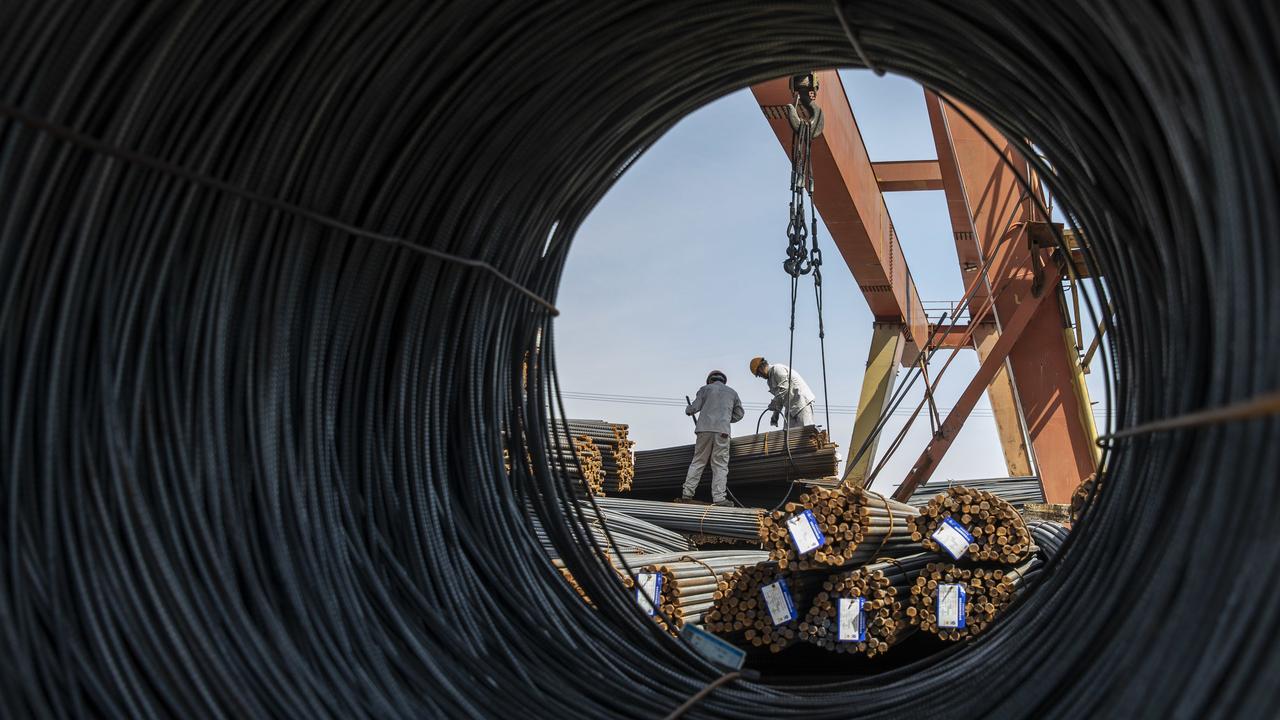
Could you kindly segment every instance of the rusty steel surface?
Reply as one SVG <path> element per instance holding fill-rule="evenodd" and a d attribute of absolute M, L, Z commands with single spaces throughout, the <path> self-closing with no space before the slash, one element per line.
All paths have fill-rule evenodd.
<path fill-rule="evenodd" d="M 983 359 L 977 371 L 930 442 L 894 493 L 892 498 L 902 501 L 908 499 L 918 486 L 926 482 L 936 469 L 962 428 L 980 397 L 1003 367 L 1005 359 L 1018 344 L 1042 307 L 1054 304 L 1045 302 L 1046 298 L 1057 298 L 1057 283 L 1050 283 L 1039 296 L 1030 295 L 1019 304 L 997 341 Z M 1031 273 L 1027 270 L 1016 275 Z"/>
<path fill-rule="evenodd" d="M 1009 363 L 1007 359 L 987 388 L 987 395 L 992 411 L 1007 470 L 1011 476 L 1026 476 L 1034 474 L 1027 437 L 1023 427 L 1018 404 L 1018 397 L 1008 370 Z M 994 323 L 982 323 L 974 332 L 974 342 L 980 358 L 986 357 L 1000 336 Z"/>
<path fill-rule="evenodd" d="M 965 278 L 974 277 L 971 262 L 991 261 L 985 277 L 988 290 L 996 294 L 995 315 L 1003 333 L 1018 308 L 1031 294 L 1031 277 L 1019 271 L 1030 266 L 1031 252 L 1023 234 L 1016 231 L 1020 224 L 1047 222 L 1024 195 L 1015 172 L 1027 177 L 1028 164 L 990 123 L 966 108 L 963 114 L 930 93 L 925 95 L 939 153 L 939 162 L 948 196 L 948 207 L 956 233 L 959 261 Z M 1094 433 L 1085 423 L 1087 391 L 1074 385 L 1078 382 L 1075 359 L 1068 354 L 1063 342 L 1064 316 L 1058 302 L 1042 303 L 1008 353 L 1009 367 L 1048 502 L 1067 502 L 1076 486 L 1095 470 Z M 987 137 L 1004 146 L 998 154 Z M 1046 277 L 1046 284 L 1057 285 L 1057 277 Z"/>
<path fill-rule="evenodd" d="M 967 198 L 965 184 L 952 149 L 952 142 L 938 96 L 925 89 L 924 96 L 938 156 L 937 160 L 941 177 L 959 265 L 961 269 L 963 286 L 968 287 L 983 264 L 984 256 Z M 989 283 L 984 282 L 977 287 L 974 298 L 976 303 L 990 297 Z"/>
<path fill-rule="evenodd" d="M 928 334 L 928 322 L 915 284 L 910 272 L 847 96 L 837 73 L 831 70 L 817 72 L 820 83 L 818 102 L 825 115 L 825 130 L 813 143 L 814 203 L 866 299 L 877 322 L 902 322 L 908 339 L 914 344 L 923 343 Z M 784 112 L 777 110 L 792 101 L 786 77 L 752 86 L 752 91 L 786 153 L 790 152 L 792 133 Z M 914 356 L 913 348 L 908 348 L 907 356 Z"/>
<path fill-rule="evenodd" d="M 936 190 L 944 190 L 941 172 L 937 160 L 916 160 L 912 161 L 884 161 L 871 163 L 881 192 L 894 192 Z"/>
<path fill-rule="evenodd" d="M 930 337 L 929 342 L 929 348 L 933 350 L 974 349 L 979 335 L 985 325 L 994 329 L 994 324 L 989 321 L 984 321 L 973 327 L 966 323 L 951 324 L 946 322 L 929 324 Z"/>

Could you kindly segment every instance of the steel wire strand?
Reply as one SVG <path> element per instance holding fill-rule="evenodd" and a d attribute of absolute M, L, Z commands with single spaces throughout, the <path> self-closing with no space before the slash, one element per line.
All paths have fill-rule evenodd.
<path fill-rule="evenodd" d="M 0 457 L 5 473 L 0 584 L 0 698 L 7 716 L 663 716 L 722 674 L 641 615 L 604 562 L 570 478 L 553 473 L 554 326 L 533 303 L 485 278 L 150 168 L 132 167 L 6 120 L 0 124 Z M 829 3 L 648 5 L 385 2 L 298 4 L 13 2 L 0 7 L 0 100 L 49 123 L 359 228 L 489 264 L 534 294 L 553 302 L 572 234 L 625 167 L 676 121 L 710 100 L 750 83 L 814 68 L 874 63 L 959 99 L 1054 163 L 1038 166 L 1087 244 L 1095 297 L 1114 300 L 1116 320 L 1103 345 L 1118 429 L 1247 399 L 1280 387 L 1278 298 L 1275 195 L 1280 111 L 1275 13 L 1248 2 L 1025 5 L 841 2 L 856 51 Z M 1107 485 L 1040 581 L 976 642 L 881 676 L 809 687 L 740 680 L 703 696 L 688 717 L 828 716 L 962 713 L 995 716 L 1274 715 L 1279 544 L 1237 530 L 1271 527 L 1280 425 L 1274 417 L 1116 439 L 1106 457 Z M 562 579 L 524 516 L 526 502 L 597 607 L 590 610 Z M 1186 587 L 1215 587 L 1232 609 L 1211 617 Z M 503 427 L 527 429 L 508 449 L 535 462 L 503 470 Z M 1215 643 L 1167 630 L 1205 626 Z M 521 363 L 541 353 L 525 386 Z"/>

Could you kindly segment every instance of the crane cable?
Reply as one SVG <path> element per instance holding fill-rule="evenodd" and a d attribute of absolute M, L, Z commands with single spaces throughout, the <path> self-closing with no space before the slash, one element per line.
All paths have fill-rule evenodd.
<path fill-rule="evenodd" d="M 791 170 L 787 257 L 783 263 L 784 271 L 790 276 L 790 306 L 788 380 L 789 392 L 794 393 L 791 374 L 794 357 L 795 318 L 799 277 L 811 273 L 813 277 L 822 365 L 826 426 L 830 429 L 829 404 L 825 356 L 825 328 L 823 319 L 822 268 L 822 251 L 818 243 L 818 218 L 813 202 L 813 182 L 812 143 L 824 129 L 824 114 L 816 99 L 805 98 L 805 81 L 816 97 L 817 86 L 816 75 L 812 74 L 792 78 L 794 102 L 787 107 L 788 120 L 793 132 L 791 152 Z M 806 217 L 806 202 L 809 210 Z"/>
<path fill-rule="evenodd" d="M 819 335 L 827 432 L 831 429 L 825 351 L 825 332 L 823 316 L 821 266 L 822 253 L 818 243 L 817 214 L 813 204 L 812 143 L 824 128 L 824 115 L 816 100 L 818 84 L 815 73 L 791 77 L 793 101 L 787 108 L 788 121 L 792 130 L 789 217 L 787 229 L 788 245 L 783 267 L 789 278 L 789 337 L 786 398 L 782 409 L 783 415 L 784 448 L 794 473 L 785 493 L 771 511 L 777 510 L 790 496 L 800 472 L 791 452 L 790 441 L 792 418 L 791 400 L 796 392 L 793 382 L 795 323 L 800 276 L 809 274 L 813 276 Z"/>

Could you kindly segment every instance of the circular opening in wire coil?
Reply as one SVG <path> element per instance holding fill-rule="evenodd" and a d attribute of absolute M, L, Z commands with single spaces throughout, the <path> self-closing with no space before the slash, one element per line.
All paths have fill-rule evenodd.
<path fill-rule="evenodd" d="M 597 502 L 608 511 L 656 512 L 633 499 L 667 501 L 679 495 L 689 458 L 673 460 L 692 439 L 690 423 L 677 422 L 686 402 L 675 397 L 702 384 L 703 365 L 732 368 L 770 342 L 787 348 L 786 275 L 779 271 L 785 221 L 777 206 L 784 194 L 787 137 L 769 132 L 768 84 L 733 93 L 689 114 L 629 168 L 578 231 L 558 300 L 567 312 L 557 320 L 558 358 L 568 415 L 626 424 L 643 468 L 633 489 L 612 465 L 598 489 L 609 497 Z M 917 83 L 876 79 L 871 72 L 827 73 L 821 98 L 830 117 L 848 103 L 864 110 L 856 120 L 873 161 L 926 157 L 935 153 L 926 99 Z M 884 192 L 893 218 L 922 209 L 934 215 L 927 225 L 908 214 L 896 233 L 903 245 L 893 258 L 908 257 L 921 292 L 957 301 L 924 306 L 931 323 L 955 322 L 961 335 L 985 309 L 959 280 L 946 202 L 940 190 L 921 204 L 921 194 Z M 992 411 L 974 410 L 952 453 L 919 493 L 918 504 L 954 485 L 994 490 L 1022 503 L 1045 501 L 1034 471 L 1007 472 Z M 891 670 L 950 646 L 923 632 L 893 646 L 891 655 L 872 648 L 873 662 L 792 642 L 783 656 L 752 657 L 751 666 L 774 678 L 861 676 Z M 886 419 L 873 489 L 890 494 L 930 439 L 932 414 L 910 350 L 893 388 L 907 390 Z M 862 367 L 851 368 L 841 359 L 865 353 L 873 321 L 827 226 L 816 233 L 832 257 L 826 318 L 832 341 L 864 336 L 843 353 L 833 344 L 833 398 L 856 398 Z M 852 406 L 826 409 L 820 367 L 812 296 L 797 304 L 796 363 L 783 356 L 787 366 L 802 368 L 817 393 L 815 420 L 834 420 L 829 436 L 849 455 Z M 730 474 L 729 499 L 745 507 L 779 508 L 809 487 L 777 474 L 763 481 L 739 464 Z M 954 357 L 960 349 L 943 349 L 934 357 L 929 383 L 947 382 L 932 395 L 943 418 L 978 364 L 976 353 Z M 731 429 L 739 445 L 754 431 L 769 398 L 763 383 L 739 372 L 731 382 L 748 411 Z M 1098 324 L 1083 316 L 1091 308 L 1083 280 L 1072 279 L 1053 302 L 1082 329 L 1074 351 L 1083 356 Z M 1017 150 L 992 129 L 968 109 L 943 99 L 939 112 L 1017 162 Z M 684 540 L 652 527 L 649 536 L 630 527 L 613 527 L 614 550 L 655 552 L 657 542 Z M 989 194 L 975 200 L 985 228 L 993 206 L 1011 206 L 988 189 L 996 184 L 1025 199 L 1028 194 L 1008 179 L 1009 168 L 997 161 L 987 170 L 1006 179 L 975 183 Z M 656 621 L 675 632 L 688 613 L 702 612 L 705 594 L 696 593 L 657 613 Z M 694 540 L 699 550 L 754 549 L 733 538 L 707 536 L 705 507 Z M 994 234 L 1004 247 L 1028 241 L 1019 232 L 1020 206 Z M 1031 475 L 1034 494 L 1023 480 L 998 483 L 983 480 L 1009 474 Z M 651 555 L 629 556 L 634 571 L 659 561 Z M 705 476 L 695 492 L 700 500 L 711 501 L 711 482 Z M 1000 281 L 998 300 L 1026 291 Z M 662 597 L 674 604 L 677 589 L 667 576 Z M 1040 353 L 1059 352 L 1061 347 L 1024 342 Z M 589 475 L 601 464 L 589 454 L 581 457 Z M 799 629 L 811 632 L 813 619 L 802 609 Z M 893 643 L 895 635 L 880 624 L 875 634 Z M 887 95 L 901 101 L 890 109 L 876 102 Z M 800 477 L 840 476 L 838 468 Z M 596 447 L 609 455 L 609 440 L 597 438 Z M 1072 274 L 1088 274 L 1077 256 Z M 895 598 L 906 606 L 910 598 L 903 587 Z M 1058 340 L 1062 329 L 1051 323 L 1051 339 Z M 930 244 L 921 226 L 940 236 Z M 674 286 L 657 285 L 667 278 L 680 278 Z M 893 130 L 886 130 L 885 114 L 894 117 Z M 664 549 L 684 551 L 690 546 L 678 543 Z M 686 197 L 700 198 L 695 208 L 683 202 Z M 755 630 L 746 646 L 762 641 Z M 818 185 L 840 181 L 825 175 Z M 1029 411 L 1038 419 L 1046 406 Z M 1038 201 L 1052 209 L 1048 195 Z M 1065 404 L 1057 395 L 1049 406 Z M 730 636 L 743 643 L 741 630 Z"/>

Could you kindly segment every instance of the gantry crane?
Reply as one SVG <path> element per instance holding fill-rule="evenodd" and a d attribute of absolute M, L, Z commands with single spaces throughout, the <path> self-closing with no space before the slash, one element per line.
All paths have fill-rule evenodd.
<path fill-rule="evenodd" d="M 1064 260 L 1051 255 L 1053 231 L 1043 211 L 1044 188 L 1029 164 L 1003 135 L 969 107 L 925 90 L 923 99 L 929 115 L 937 155 L 936 159 L 871 162 L 842 83 L 836 70 L 818 71 L 825 128 L 812 144 L 813 202 L 874 314 L 874 329 L 849 450 L 869 448 L 845 475 L 861 485 L 867 482 L 875 453 L 877 421 L 886 409 L 900 365 L 915 363 L 923 349 L 976 351 L 981 365 L 893 496 L 903 501 L 933 473 L 985 390 L 992 407 L 1006 465 L 1010 476 L 1038 475 L 1048 503 L 1067 503 L 1077 486 L 1097 469 L 1096 428 L 1062 284 Z M 969 323 L 934 324 L 927 316 L 882 193 L 940 190 L 945 193 L 955 244 L 959 272 L 969 298 Z M 791 147 L 792 133 L 786 111 L 793 98 L 787 77 L 755 85 L 751 90 L 785 150 Z"/>

